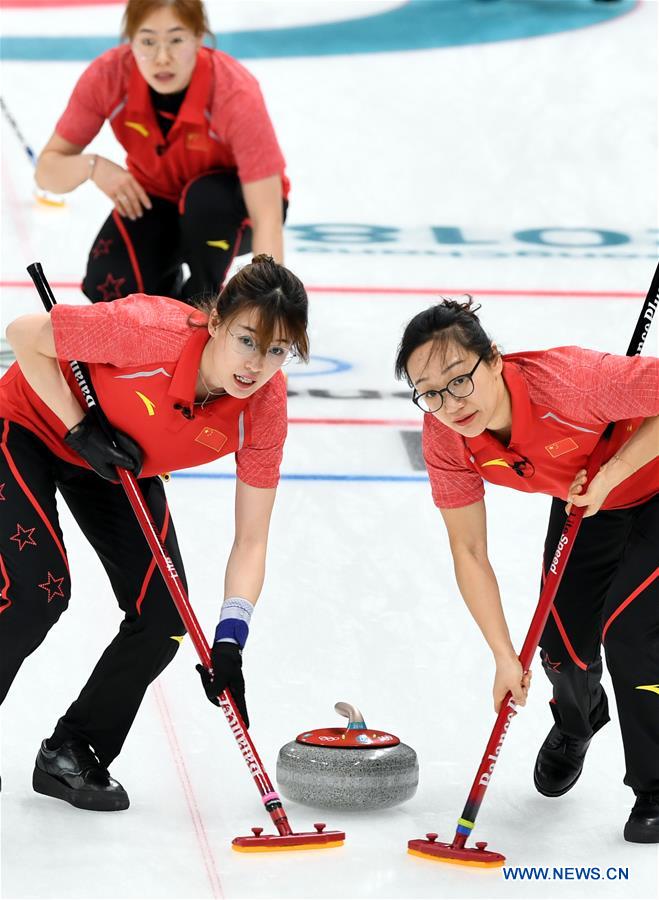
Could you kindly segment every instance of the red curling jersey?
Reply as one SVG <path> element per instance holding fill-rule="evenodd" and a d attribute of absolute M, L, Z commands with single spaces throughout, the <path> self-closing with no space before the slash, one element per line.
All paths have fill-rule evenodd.
<path fill-rule="evenodd" d="M 284 173 L 285 163 L 257 81 L 241 64 L 225 53 L 205 47 L 200 48 L 190 84 L 176 119 L 166 138 L 162 135 L 150 97 L 148 85 L 140 73 L 129 45 L 124 44 L 106 52 L 91 63 L 78 80 L 65 111 L 57 123 L 55 132 L 70 143 L 84 148 L 94 139 L 107 119 L 119 142 L 127 152 L 126 166 L 148 193 L 177 203 L 188 181 L 214 169 L 227 168 L 236 170 L 242 184 L 277 175 L 281 175 L 284 197 L 288 196 L 289 183 Z"/>
<path fill-rule="evenodd" d="M 67 360 L 86 362 L 100 405 L 112 425 L 134 438 L 145 454 L 142 477 L 197 466 L 235 452 L 239 480 L 258 488 L 276 488 L 287 429 L 287 395 L 284 374 L 280 371 L 249 398 L 241 399 L 223 395 L 201 407 L 193 403 L 201 354 L 209 338 L 205 316 L 186 304 L 173 299 L 135 294 L 113 302 L 84 306 L 55 305 L 51 313 L 55 344 L 62 372 L 84 409 L 86 405 Z M 0 416 L 33 431 L 54 454 L 72 464 L 90 467 L 62 441 L 67 429 L 29 385 L 15 362 L 0 380 Z"/>
<path fill-rule="evenodd" d="M 589 456 L 609 421 L 625 422 L 623 434 L 611 441 L 604 460 L 615 454 L 647 417 L 659 415 L 659 359 L 655 357 L 630 357 L 613 355 L 572 346 L 504 355 L 503 377 L 512 400 L 512 432 L 507 446 L 487 430 L 475 438 L 465 438 L 441 423 L 431 414 L 425 414 L 423 428 L 423 453 L 430 479 L 434 503 L 441 508 L 459 508 L 480 501 L 484 495 L 483 480 L 531 493 L 542 493 L 564 499 L 577 471 L 585 467 Z M 644 502 L 659 491 L 659 459 L 654 459 L 620 484 L 606 498 L 603 509 L 625 508 Z"/>

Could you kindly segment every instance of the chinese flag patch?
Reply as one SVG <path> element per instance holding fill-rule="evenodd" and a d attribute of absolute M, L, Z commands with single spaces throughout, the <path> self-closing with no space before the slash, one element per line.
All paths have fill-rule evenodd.
<path fill-rule="evenodd" d="M 187 150 L 196 150 L 203 151 L 207 149 L 207 143 L 206 136 L 201 132 L 187 132 L 185 138 L 185 145 Z"/>
<path fill-rule="evenodd" d="M 218 430 L 210 427 L 204 427 L 195 439 L 195 441 L 217 452 L 219 452 L 227 441 L 227 436 Z"/>
<path fill-rule="evenodd" d="M 568 437 L 548 445 L 545 448 L 552 458 L 557 458 L 578 448 L 579 446 L 577 442 L 571 437 Z"/>

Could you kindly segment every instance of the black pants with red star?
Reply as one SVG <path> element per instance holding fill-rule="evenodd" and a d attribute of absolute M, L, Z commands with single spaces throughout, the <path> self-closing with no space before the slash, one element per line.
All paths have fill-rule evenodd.
<path fill-rule="evenodd" d="M 67 739 L 82 739 L 91 745 L 104 766 L 118 756 L 148 686 L 173 659 L 185 630 L 122 488 L 89 471 L 59 460 L 33 433 L 15 423 L 0 419 L 0 652 L 0 699 L 2 703 L 24 660 L 37 649 L 67 607 L 71 590 L 69 565 L 55 500 L 57 489 L 104 566 L 124 617 L 116 636 L 106 648 L 77 699 L 57 723 L 52 739 L 54 747 Z M 160 478 L 139 479 L 141 490 L 178 573 L 184 578 L 182 562 Z M 78 585 L 78 602 L 95 603 L 98 592 L 93 584 Z M 75 665 L 75 648 L 71 649 L 69 665 Z"/>
<path fill-rule="evenodd" d="M 601 646 L 605 649 L 607 667 L 612 680 L 624 746 L 626 766 L 625 783 L 637 792 L 659 793 L 659 494 L 643 504 L 629 509 L 603 511 L 583 520 L 540 643 L 542 665 L 553 686 L 552 714 L 562 732 L 580 739 L 588 739 L 609 720 L 607 698 L 600 682 L 602 673 Z M 553 500 L 544 553 L 545 572 L 550 565 L 565 522 L 565 500 Z"/>
<path fill-rule="evenodd" d="M 186 186 L 178 203 L 151 196 L 152 209 L 143 211 L 142 217 L 134 221 L 113 212 L 104 223 L 91 248 L 82 290 L 92 302 L 113 300 L 136 292 L 177 298 L 198 303 L 216 294 L 221 287 L 234 256 L 250 252 L 252 234 L 239 180 L 235 172 L 214 172 L 196 178 Z M 184 262 L 189 266 L 190 276 L 184 284 L 181 266 Z"/>

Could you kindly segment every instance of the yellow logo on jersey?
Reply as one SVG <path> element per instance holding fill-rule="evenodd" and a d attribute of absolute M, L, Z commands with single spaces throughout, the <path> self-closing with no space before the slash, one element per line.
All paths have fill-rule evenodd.
<path fill-rule="evenodd" d="M 142 124 L 138 122 L 126 121 L 125 124 L 128 127 L 136 131 L 143 137 L 148 137 L 149 133 L 148 129 Z"/>
<path fill-rule="evenodd" d="M 641 690 L 646 690 L 655 693 L 659 695 L 659 683 L 654 685 L 646 685 L 636 686 L 635 690 L 636 689 Z"/>
<path fill-rule="evenodd" d="M 215 240 L 211 241 L 206 241 L 206 244 L 211 247 L 216 247 L 220 249 L 227 250 L 229 249 L 230 245 L 226 240 Z"/>
<path fill-rule="evenodd" d="M 494 466 L 505 467 L 511 468 L 510 464 L 501 458 L 490 460 L 481 464 L 482 467 Z"/>
<path fill-rule="evenodd" d="M 149 416 L 153 416 L 155 414 L 155 410 L 156 406 L 150 399 L 139 391 L 134 391 L 137 395 L 143 402 L 147 410 Z"/>

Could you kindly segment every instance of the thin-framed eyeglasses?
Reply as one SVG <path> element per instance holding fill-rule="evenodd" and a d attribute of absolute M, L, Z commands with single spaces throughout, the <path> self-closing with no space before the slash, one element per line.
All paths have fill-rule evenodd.
<path fill-rule="evenodd" d="M 485 354 L 481 354 L 470 372 L 452 378 L 443 389 L 431 389 L 420 394 L 415 387 L 412 397 L 413 403 L 424 412 L 433 413 L 442 408 L 446 392 L 456 399 L 462 399 L 471 395 L 474 391 L 473 376 Z"/>
<path fill-rule="evenodd" d="M 271 344 L 264 353 L 260 347 L 251 335 L 247 333 L 236 333 L 232 331 L 226 325 L 226 329 L 232 340 L 232 345 L 235 350 L 243 356 L 248 357 L 259 355 L 263 357 L 266 365 L 272 368 L 279 368 L 288 364 L 293 360 L 297 358 L 295 351 L 290 347 L 276 343 Z"/>
<path fill-rule="evenodd" d="M 161 45 L 171 59 L 176 59 L 187 54 L 193 48 L 195 41 L 195 36 L 191 33 L 188 34 L 176 34 L 163 41 L 159 41 L 149 35 L 143 35 L 135 38 L 132 42 L 132 48 L 134 53 L 140 60 L 149 61 L 153 61 L 158 55 Z"/>

